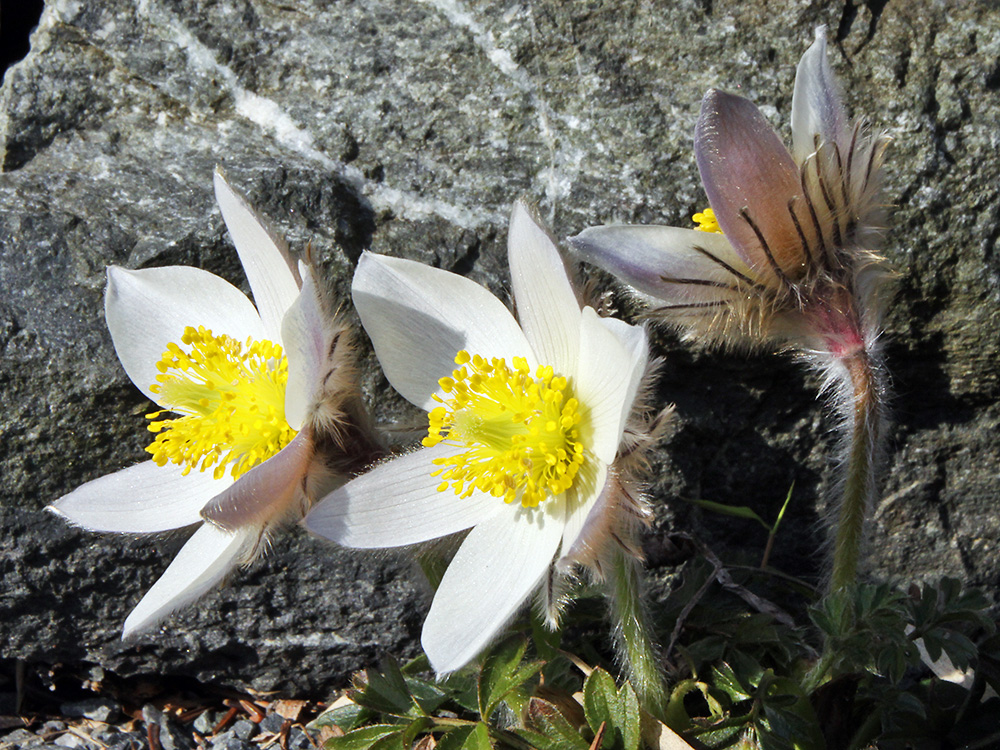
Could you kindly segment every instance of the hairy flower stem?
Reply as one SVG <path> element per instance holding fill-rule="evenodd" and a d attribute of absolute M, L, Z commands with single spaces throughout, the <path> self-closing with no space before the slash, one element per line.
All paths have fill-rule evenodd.
<path fill-rule="evenodd" d="M 875 474 L 882 429 L 882 386 L 879 368 L 868 353 L 861 351 L 843 361 L 850 379 L 850 399 L 847 404 L 851 410 L 847 425 L 849 432 L 845 471 L 842 487 L 842 497 L 838 514 L 830 589 L 834 591 L 855 582 L 866 532 L 865 526 L 876 488 Z"/>
<path fill-rule="evenodd" d="M 651 639 L 641 598 L 641 572 L 640 563 L 623 549 L 617 548 L 611 554 L 610 565 L 603 566 L 607 576 L 609 605 L 616 632 L 616 645 L 628 676 L 643 709 L 655 717 L 662 719 L 667 703 L 667 698 L 657 650 Z"/>

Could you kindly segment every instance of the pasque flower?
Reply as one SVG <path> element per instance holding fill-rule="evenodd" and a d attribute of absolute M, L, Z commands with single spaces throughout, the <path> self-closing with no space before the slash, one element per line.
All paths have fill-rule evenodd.
<path fill-rule="evenodd" d="M 217 585 L 238 564 L 248 563 L 263 547 L 271 530 L 286 519 L 302 517 L 312 493 L 326 491 L 364 460 L 373 445 L 356 385 L 350 336 L 343 324 L 326 315 L 308 264 L 293 264 L 283 243 L 218 171 L 215 176 L 216 197 L 254 294 L 254 304 L 240 290 L 215 275 L 193 267 L 175 266 L 137 270 L 109 266 L 105 305 L 106 319 L 118 357 L 133 383 L 161 409 L 148 415 L 155 438 L 147 449 L 153 459 L 87 483 L 48 506 L 55 513 L 88 530 L 140 534 L 159 532 L 200 524 L 162 576 L 125 620 L 123 637 L 148 628 Z"/>
<path fill-rule="evenodd" d="M 649 359 L 644 329 L 601 316 L 578 301 L 558 250 L 522 202 L 513 209 L 508 241 L 509 261 L 517 321 L 498 299 L 470 279 L 408 260 L 364 253 L 353 280 L 353 300 L 388 380 L 401 395 L 429 413 L 429 430 L 421 448 L 386 462 L 329 494 L 314 507 L 303 523 L 311 530 L 348 547 L 377 548 L 413 545 L 469 529 L 438 588 L 423 629 L 422 644 L 436 672 L 457 670 L 476 656 L 536 591 L 554 618 L 558 581 L 579 563 L 598 571 L 622 546 L 629 547 L 645 508 L 626 486 L 615 457 L 638 439 L 627 425 Z"/>
<path fill-rule="evenodd" d="M 880 440 L 885 385 L 879 348 L 887 273 L 875 250 L 881 238 L 880 168 L 888 139 L 847 118 L 826 54 L 825 30 L 821 27 L 798 65 L 792 104 L 792 149 L 789 153 L 755 105 L 741 97 L 711 89 L 703 100 L 695 135 L 695 157 L 712 210 L 694 216 L 701 230 L 651 226 L 611 226 L 591 228 L 570 240 L 582 257 L 630 283 L 652 305 L 652 315 L 676 324 L 693 335 L 732 345 L 762 343 L 793 349 L 823 373 L 846 428 L 833 578 L 834 587 L 854 579 L 865 515 L 875 493 L 874 471 Z"/>

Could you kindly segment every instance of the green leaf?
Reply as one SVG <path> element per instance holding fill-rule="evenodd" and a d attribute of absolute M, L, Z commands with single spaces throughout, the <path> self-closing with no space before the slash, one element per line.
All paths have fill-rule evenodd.
<path fill-rule="evenodd" d="M 637 695 L 630 683 L 626 682 L 619 690 L 619 697 L 623 710 L 623 722 L 621 726 L 622 745 L 624 750 L 638 750 L 641 737 L 641 714 Z"/>
<path fill-rule="evenodd" d="M 578 746 L 575 744 L 571 744 L 560 738 L 554 737 L 530 729 L 520 728 L 513 730 L 514 734 L 530 745 L 533 750 L 576 750 Z M 589 744 L 585 744 L 585 747 L 589 748 Z"/>
<path fill-rule="evenodd" d="M 370 726 L 348 732 L 342 736 L 329 739 L 326 744 L 327 750 L 367 750 L 375 747 L 380 741 L 390 739 L 400 743 L 404 728 L 398 725 L 383 725 Z"/>
<path fill-rule="evenodd" d="M 698 499 L 691 499 L 690 502 L 704 508 L 718 513 L 757 521 L 768 531 L 772 529 L 771 525 L 767 523 L 756 513 L 750 508 L 746 506 L 733 506 L 706 500 Z"/>
<path fill-rule="evenodd" d="M 546 622 L 532 609 L 530 621 L 532 639 L 537 655 L 547 663 L 558 655 L 561 644 L 562 634 L 561 627 L 554 630 L 549 628 Z"/>
<path fill-rule="evenodd" d="M 794 488 L 794 481 L 790 487 L 785 500 L 773 525 L 770 530 L 770 535 L 776 535 L 779 527 L 782 521 L 787 508 L 790 502 Z"/>
<path fill-rule="evenodd" d="M 415 700 L 396 662 L 390 657 L 386 657 L 381 664 L 381 671 L 370 669 L 365 671 L 366 678 L 364 683 L 351 693 L 351 698 L 360 705 L 381 713 L 401 717 L 414 717 L 423 715 L 423 711 Z"/>
<path fill-rule="evenodd" d="M 484 723 L 480 722 L 468 726 L 460 727 L 450 730 L 441 737 L 437 744 L 437 750 L 491 750 L 492 746 L 489 737 L 488 727 Z"/>
<path fill-rule="evenodd" d="M 601 750 L 637 750 L 640 737 L 640 714 L 637 696 L 631 685 L 626 683 L 618 690 L 612 676 L 600 667 L 593 671 L 584 684 L 584 710 L 587 721 L 592 731 L 596 734 L 601 724 L 605 723 L 605 733 Z"/>
<path fill-rule="evenodd" d="M 685 705 L 685 697 L 690 693 L 697 690 L 701 693 L 707 704 L 713 720 L 721 719 L 726 713 L 717 699 L 711 694 L 709 685 L 692 679 L 682 681 L 675 686 L 670 696 L 666 712 L 665 723 L 676 731 L 687 731 L 693 728 L 694 722 Z"/>
<path fill-rule="evenodd" d="M 531 662 L 521 665 L 527 644 L 524 638 L 517 636 L 502 641 L 485 659 L 479 676 L 478 699 L 480 715 L 485 721 L 489 718 L 502 700 L 510 693 L 533 677 L 544 665 L 540 662 Z"/>
<path fill-rule="evenodd" d="M 368 746 L 368 750 L 407 750 L 410 744 L 404 737 L 405 732 L 401 732 L 382 737 Z"/>
<path fill-rule="evenodd" d="M 950 632 L 947 637 L 943 642 L 943 648 L 954 665 L 960 669 L 966 669 L 970 664 L 978 655 L 978 648 L 969 638 L 962 634 L 957 632 Z"/>
<path fill-rule="evenodd" d="M 372 711 L 354 703 L 347 704 L 326 710 L 310 723 L 309 727 L 335 726 L 346 732 L 356 729 L 373 716 Z"/>
<path fill-rule="evenodd" d="M 712 671 L 714 675 L 713 681 L 716 687 L 725 692 L 735 702 L 746 700 L 752 697 L 751 691 L 745 686 L 729 664 L 725 663 L 718 667 L 713 667 Z"/>
<path fill-rule="evenodd" d="M 545 748 L 536 743 L 532 743 L 541 750 L 589 750 L 590 743 L 586 741 L 580 733 L 553 704 L 539 698 L 532 698 L 529 704 L 527 716 L 530 731 L 536 732 L 548 739 Z"/>
<path fill-rule="evenodd" d="M 406 676 L 405 681 L 413 699 L 416 701 L 423 713 L 428 715 L 432 714 L 451 697 L 447 691 L 443 690 L 438 686 L 423 679 Z"/>
<path fill-rule="evenodd" d="M 603 669 L 597 667 L 585 681 L 583 692 L 584 696 L 583 706 L 586 718 L 591 730 L 596 732 L 603 721 L 613 726 L 617 724 L 620 712 L 618 705 L 618 691 L 613 677 Z"/>

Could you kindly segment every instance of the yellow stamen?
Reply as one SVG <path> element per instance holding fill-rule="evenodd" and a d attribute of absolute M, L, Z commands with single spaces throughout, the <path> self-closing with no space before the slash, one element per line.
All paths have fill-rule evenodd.
<path fill-rule="evenodd" d="M 453 457 L 435 459 L 434 463 L 442 467 L 431 474 L 442 479 L 438 491 L 453 490 L 457 496 L 468 497 L 477 489 L 509 502 L 520 501 L 524 507 L 534 507 L 549 497 L 559 495 L 570 488 L 584 460 L 584 446 L 580 436 L 580 426 L 586 411 L 573 395 L 568 379 L 554 373 L 552 367 L 538 367 L 533 378 L 526 359 L 514 357 L 511 365 L 497 357 L 490 361 L 462 350 L 455 358 L 458 368 L 438 382 L 446 397 L 434 397 L 442 404 L 430 411 L 428 433 L 422 444 L 431 447 L 443 441 L 466 449 Z"/>
<path fill-rule="evenodd" d="M 203 471 L 214 465 L 213 474 L 217 480 L 225 474 L 227 464 L 232 463 L 230 474 L 235 479 L 280 451 L 296 434 L 285 419 L 284 401 L 288 364 L 280 346 L 267 341 L 238 341 L 226 335 L 214 336 L 210 330 L 188 326 L 181 339 L 187 350 L 172 342 L 157 363 L 157 381 L 150 388 L 165 409 L 148 415 L 150 431 L 158 434 L 153 443 L 146 448 L 158 465 L 163 466 L 170 462 L 184 466 L 185 476 L 194 468 Z M 159 419 L 168 410 L 183 415 L 177 418 Z"/>
<path fill-rule="evenodd" d="M 710 207 L 703 210 L 705 211 L 693 214 L 692 219 L 697 225 L 695 229 L 699 231 L 721 234 L 723 233 L 713 211 Z"/>

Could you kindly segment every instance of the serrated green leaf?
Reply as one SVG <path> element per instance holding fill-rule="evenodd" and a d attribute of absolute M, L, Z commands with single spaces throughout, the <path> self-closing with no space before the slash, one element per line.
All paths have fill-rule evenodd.
<path fill-rule="evenodd" d="M 329 739 L 324 746 L 329 750 L 367 750 L 375 747 L 378 742 L 385 739 L 394 737 L 399 742 L 405 728 L 395 725 L 383 725 L 370 726 L 348 732 L 342 736 Z"/>
<path fill-rule="evenodd" d="M 348 704 L 329 709 L 323 713 L 310 723 L 310 727 L 336 726 L 346 733 L 362 725 L 369 718 L 373 716 L 372 711 L 354 703 Z"/>
<path fill-rule="evenodd" d="M 597 668 L 589 675 L 584 684 L 583 693 L 584 698 L 583 702 L 584 712 L 588 723 L 592 731 L 596 732 L 601 723 L 605 722 L 613 727 L 619 723 L 620 711 L 618 704 L 618 691 L 613 677 L 603 669 Z"/>
<path fill-rule="evenodd" d="M 616 687 L 613 677 L 603 669 L 599 668 L 593 671 L 584 684 L 584 710 L 587 721 L 592 731 L 596 734 L 601 724 L 605 723 L 605 732 L 601 750 L 637 750 L 640 736 L 640 717 L 638 701 L 634 689 L 626 682 L 620 689 Z"/>
<path fill-rule="evenodd" d="M 554 630 L 550 629 L 545 621 L 535 612 L 533 607 L 530 618 L 530 623 L 532 635 L 532 642 L 538 656 L 547 663 L 558 655 L 562 637 L 562 629 L 558 628 Z"/>
<path fill-rule="evenodd" d="M 580 733 L 553 704 L 539 698 L 533 698 L 529 703 L 527 715 L 528 729 L 543 735 L 549 739 L 552 750 L 589 750 L 589 744 Z"/>
<path fill-rule="evenodd" d="M 752 694 L 735 673 L 731 666 L 724 662 L 721 666 L 712 668 L 714 685 L 726 693 L 735 702 L 739 702 L 751 698 Z"/>
<path fill-rule="evenodd" d="M 488 728 L 484 723 L 480 722 L 475 724 L 449 730 L 438 741 L 436 750 L 491 750 L 492 746 L 490 742 Z"/>
<path fill-rule="evenodd" d="M 687 679 L 677 684 L 671 692 L 668 702 L 665 719 L 665 723 L 676 731 L 686 731 L 694 726 L 693 718 L 688 714 L 684 701 L 686 696 L 693 691 L 697 690 L 702 693 L 713 719 L 720 719 L 724 716 L 725 712 L 718 700 L 712 696 L 708 685 L 693 679 Z"/>
<path fill-rule="evenodd" d="M 760 685 L 766 674 L 766 670 L 760 665 L 758 661 L 745 652 L 738 650 L 732 650 L 727 661 L 735 674 L 739 676 L 741 684 L 748 689 L 753 686 Z"/>
<path fill-rule="evenodd" d="M 479 676 L 478 695 L 478 705 L 480 714 L 484 720 L 488 720 L 492 713 L 507 694 L 519 687 L 537 674 L 544 665 L 540 662 L 521 663 L 526 649 L 527 644 L 524 638 L 517 636 L 502 641 L 485 659 Z"/>
<path fill-rule="evenodd" d="M 404 746 L 408 748 L 413 744 L 417 736 L 434 726 L 434 720 L 429 717 L 420 717 L 409 724 L 404 731 L 401 740 Z"/>
<path fill-rule="evenodd" d="M 366 684 L 351 693 L 352 700 L 365 707 L 384 714 L 402 717 L 413 717 L 423 715 L 423 712 L 412 695 L 396 662 L 387 656 L 381 664 L 381 670 L 369 669 L 365 672 Z"/>
<path fill-rule="evenodd" d="M 385 736 L 377 740 L 368 746 L 368 750 L 407 750 L 409 743 L 404 738 L 404 732 Z"/>
<path fill-rule="evenodd" d="M 424 713 L 429 715 L 433 713 L 442 705 L 449 700 L 450 696 L 448 692 L 442 689 L 437 685 L 423 679 L 412 677 L 406 677 L 405 681 L 412 697 L 418 704 Z"/>
<path fill-rule="evenodd" d="M 576 750 L 577 744 L 570 744 L 561 739 L 552 737 L 530 729 L 520 728 L 514 729 L 514 734 L 530 745 L 533 750 Z"/>
<path fill-rule="evenodd" d="M 832 619 L 826 611 L 818 608 L 814 608 L 809 611 L 810 618 L 816 627 L 825 634 L 831 636 L 835 634 L 835 627 Z"/>
<path fill-rule="evenodd" d="M 623 707 L 624 720 L 621 729 L 623 750 L 638 750 L 641 738 L 641 711 L 636 693 L 629 682 L 625 682 L 619 690 L 619 699 Z"/>
<path fill-rule="evenodd" d="M 957 632 L 950 632 L 947 638 L 942 642 L 943 648 L 954 665 L 960 669 L 967 669 L 972 661 L 978 656 L 978 648 L 969 638 L 962 634 Z"/>

